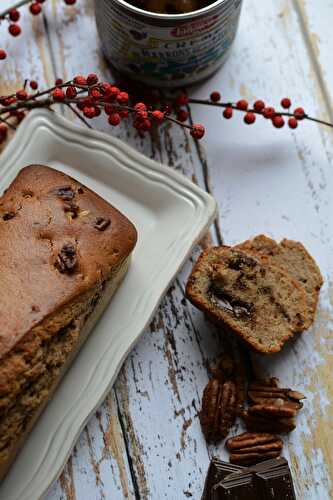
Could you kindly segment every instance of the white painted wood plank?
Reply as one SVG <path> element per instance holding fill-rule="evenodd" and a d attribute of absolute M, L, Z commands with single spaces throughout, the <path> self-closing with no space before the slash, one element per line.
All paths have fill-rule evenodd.
<path fill-rule="evenodd" d="M 299 417 L 299 426 L 287 442 L 289 457 L 292 463 L 299 499 L 329 499 L 332 494 L 332 456 L 329 446 L 333 408 L 332 404 L 333 394 L 330 368 L 333 354 L 330 333 L 333 314 L 331 301 L 332 249 L 333 226 L 332 221 L 332 194 L 333 184 L 332 157 L 333 150 L 332 131 L 304 122 L 297 131 L 275 130 L 263 119 L 250 128 L 243 125 L 239 116 L 230 122 L 222 120 L 220 112 L 197 106 L 193 112 L 196 121 L 208 123 L 207 137 L 204 143 L 207 151 L 214 195 L 218 200 L 221 212 L 221 223 L 226 242 L 232 244 L 262 232 L 278 238 L 287 237 L 301 240 L 317 259 L 325 278 L 317 321 L 313 328 L 287 347 L 280 355 L 267 358 L 255 358 L 255 366 L 262 365 L 268 373 L 274 373 L 282 379 L 283 383 L 298 387 L 308 395 L 308 399 Z M 241 96 L 251 99 L 262 98 L 277 106 L 281 97 L 289 95 L 295 104 L 303 105 L 306 111 L 325 115 L 327 111 L 321 87 L 303 35 L 298 12 L 293 10 L 290 1 L 263 2 L 247 1 L 244 6 L 239 35 L 231 57 L 224 69 L 210 81 L 195 90 L 196 97 L 208 95 L 212 88 L 220 88 L 226 100 L 236 100 Z M 332 5 L 322 2 L 315 7 L 321 17 L 329 17 Z M 327 41 L 327 45 L 333 46 L 332 36 L 329 29 L 322 35 Z"/>

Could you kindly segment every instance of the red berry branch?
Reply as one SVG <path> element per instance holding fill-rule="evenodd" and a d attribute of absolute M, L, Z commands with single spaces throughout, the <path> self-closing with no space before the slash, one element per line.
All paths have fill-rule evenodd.
<path fill-rule="evenodd" d="M 19 22 L 21 16 L 19 8 L 25 5 L 29 4 L 29 10 L 31 14 L 35 16 L 40 14 L 42 11 L 42 4 L 47 0 L 20 0 L 10 7 L 0 12 L 0 24 L 6 22 L 8 23 L 8 31 L 14 38 L 20 35 L 22 31 Z M 6 59 L 7 55 L 6 51 L 0 48 L 0 60 Z M 76 2 L 76 0 L 63 0 L 66 5 L 74 5 Z"/>
<path fill-rule="evenodd" d="M 36 81 L 26 81 L 23 88 L 10 95 L 0 97 L 0 142 L 5 141 L 8 131 L 8 127 L 15 128 L 13 121 L 20 122 L 29 110 L 37 108 L 45 108 L 52 109 L 53 105 L 62 104 L 69 108 L 90 128 L 89 120 L 99 116 L 103 113 L 107 115 L 108 123 L 112 126 L 117 126 L 125 119 L 131 119 L 133 127 L 141 132 L 148 132 L 154 124 L 158 125 L 165 121 L 170 121 L 190 130 L 191 135 L 197 139 L 203 137 L 205 130 L 201 124 L 184 124 L 176 115 L 172 116 L 172 112 L 169 106 L 151 106 L 142 102 L 136 102 L 131 99 L 128 93 L 120 89 L 115 85 L 108 82 L 100 82 L 96 74 L 92 73 L 85 77 L 79 74 L 71 80 L 64 83 L 61 79 L 57 79 L 54 86 L 44 91 L 37 91 L 38 85 Z"/>
<path fill-rule="evenodd" d="M 288 128 L 295 129 L 302 120 L 309 120 L 333 128 L 333 124 L 329 122 L 312 117 L 307 114 L 302 107 L 297 107 L 292 110 L 292 104 L 291 99 L 286 97 L 282 99 L 280 103 L 282 110 L 277 110 L 273 107 L 268 105 L 262 100 L 256 100 L 251 107 L 248 101 L 244 99 L 234 102 L 221 102 L 221 94 L 217 91 L 213 91 L 210 96 L 210 100 L 205 100 L 190 98 L 186 94 L 182 94 L 177 98 L 176 102 L 180 107 L 189 104 L 196 104 L 213 106 L 223 108 L 223 117 L 226 119 L 232 119 L 235 110 L 244 114 L 243 120 L 245 124 L 250 125 L 255 124 L 258 114 L 271 122 L 274 127 L 279 129 L 284 127 L 287 119 Z M 183 116 L 187 118 L 187 113 L 185 109 L 180 108 L 178 112 L 178 120 L 182 121 Z"/>

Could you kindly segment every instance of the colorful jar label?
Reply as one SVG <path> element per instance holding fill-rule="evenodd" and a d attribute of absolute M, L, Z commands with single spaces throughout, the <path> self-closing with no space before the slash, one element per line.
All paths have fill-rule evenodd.
<path fill-rule="evenodd" d="M 185 22 L 179 21 L 162 25 L 162 21 L 154 19 L 137 18 L 132 12 L 126 11 L 114 1 L 106 0 L 96 0 L 96 14 L 97 24 L 106 56 L 115 67 L 120 70 L 150 83 L 167 82 L 180 85 L 194 82 L 207 76 L 217 69 L 223 61 L 235 37 L 240 13 L 242 0 L 233 0 L 225 1 L 210 14 L 203 14 L 199 17 L 195 17 Z"/>

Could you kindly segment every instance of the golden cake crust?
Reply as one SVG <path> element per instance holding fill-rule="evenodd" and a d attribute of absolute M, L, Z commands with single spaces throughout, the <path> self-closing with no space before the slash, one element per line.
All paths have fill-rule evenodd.
<path fill-rule="evenodd" d="M 18 175 L 0 199 L 0 266 L 1 270 L 0 303 L 0 359 L 8 353 L 30 330 L 34 329 L 47 318 L 77 299 L 109 276 L 133 250 L 137 237 L 136 229 L 127 218 L 96 194 L 72 178 L 54 169 L 39 165 L 33 165 L 22 169 Z"/>

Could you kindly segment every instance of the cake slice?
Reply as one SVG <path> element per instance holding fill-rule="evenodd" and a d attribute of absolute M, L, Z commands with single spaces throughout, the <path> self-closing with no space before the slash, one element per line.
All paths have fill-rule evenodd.
<path fill-rule="evenodd" d="M 306 293 L 307 301 L 306 319 L 304 325 L 304 329 L 309 328 L 314 321 L 318 300 L 320 289 L 323 283 L 323 279 L 319 269 L 315 261 L 300 242 L 285 239 L 279 244 L 272 239 L 264 235 L 259 235 L 252 239 L 244 242 L 234 247 L 249 253 L 267 256 L 270 262 L 284 270 L 300 283 Z"/>
<path fill-rule="evenodd" d="M 61 378 L 105 308 L 126 273 L 131 253 L 136 243 L 137 233 L 132 223 L 123 215 L 95 193 L 72 178 L 51 168 L 37 165 L 24 168 L 18 175 L 0 199 L 0 378 L 0 479 L 4 476 L 28 433 L 54 391 Z"/>
<path fill-rule="evenodd" d="M 202 253 L 193 269 L 186 288 L 186 295 L 193 304 L 203 311 L 216 323 L 227 328 L 237 335 L 256 351 L 264 353 L 271 353 L 280 351 L 286 341 L 304 326 L 307 306 L 305 293 L 301 285 L 282 269 L 271 264 L 269 257 L 250 255 L 240 250 L 224 246 L 208 249 Z"/>

